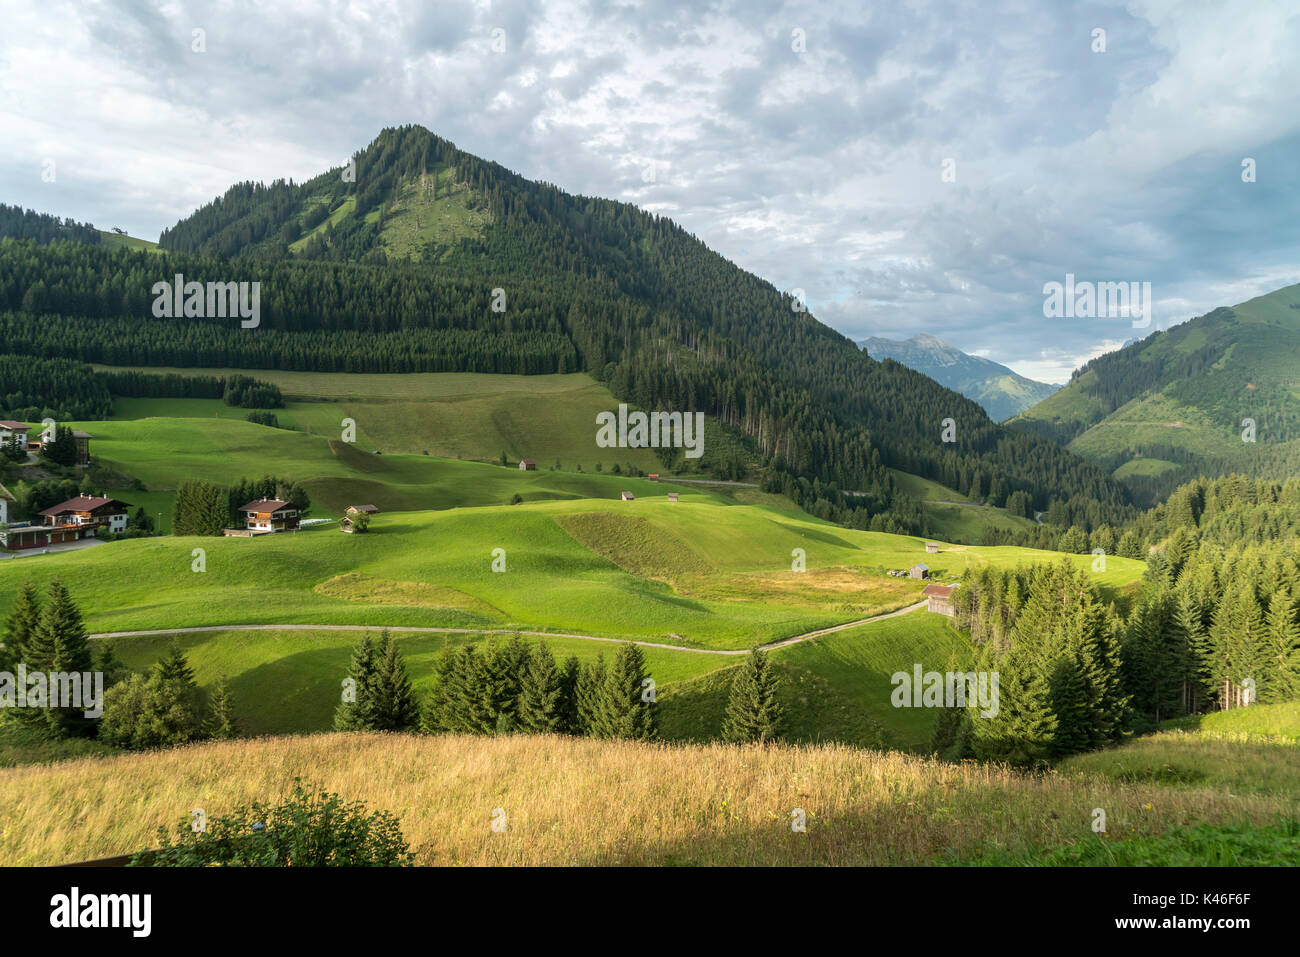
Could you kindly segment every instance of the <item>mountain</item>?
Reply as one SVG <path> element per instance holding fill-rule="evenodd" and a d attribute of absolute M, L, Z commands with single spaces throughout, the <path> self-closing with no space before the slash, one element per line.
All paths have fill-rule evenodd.
<path fill-rule="evenodd" d="M 893 340 L 876 337 L 861 341 L 858 345 L 878 360 L 891 359 L 928 376 L 943 385 L 979 403 L 994 421 L 1002 421 L 1022 412 L 1051 395 L 1061 387 L 1031 380 L 996 362 L 967 354 L 931 335 L 921 333 L 907 340 Z"/>
<path fill-rule="evenodd" d="M 1292 285 L 1234 306 L 1220 308 L 1090 361 L 1057 393 L 1013 419 L 1009 424 L 1054 439 L 1113 473 L 1144 501 L 1152 501 L 1199 474 L 1214 475 L 1234 471 L 1270 478 L 1287 478 L 1300 466 L 1300 285 Z"/>
<path fill-rule="evenodd" d="M 1020 513 L 1066 501 L 1071 522 L 1090 527 L 1131 514 L 1125 491 L 1110 476 L 1045 438 L 996 426 L 974 402 L 897 363 L 878 363 L 769 283 L 737 267 L 670 220 L 620 202 L 569 194 L 462 151 L 418 125 L 387 130 L 345 165 L 304 182 L 240 183 L 162 233 L 156 250 L 28 239 L 0 239 L 0 341 L 13 353 L 107 364 L 365 372 L 468 371 L 524 374 L 587 371 L 619 399 L 647 409 L 702 411 L 747 442 L 747 458 L 721 464 L 731 473 L 757 469 L 768 491 L 784 493 L 820 517 L 882 531 L 925 531 L 920 503 L 897 487 L 891 468 L 931 480 L 998 507 L 1014 497 Z M 261 282 L 260 324 L 253 330 L 222 317 L 153 318 L 151 289 L 178 274 L 188 282 Z M 942 439 L 948 419 L 956 441 Z M 681 450 L 663 450 L 666 466 Z"/>

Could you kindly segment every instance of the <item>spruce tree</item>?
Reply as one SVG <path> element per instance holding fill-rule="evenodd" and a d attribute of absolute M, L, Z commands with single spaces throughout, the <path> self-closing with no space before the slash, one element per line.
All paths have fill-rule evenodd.
<path fill-rule="evenodd" d="M 575 683 L 574 710 L 576 719 L 572 733 L 595 737 L 600 736 L 598 731 L 601 701 L 608 674 L 603 652 L 598 654 L 596 662 L 582 666 Z"/>
<path fill-rule="evenodd" d="M 546 734 L 560 732 L 565 720 L 563 709 L 563 689 L 564 675 L 557 667 L 553 655 L 545 644 L 539 644 L 530 654 L 521 680 L 517 712 L 518 728 L 524 732 Z"/>
<path fill-rule="evenodd" d="M 109 640 L 104 640 L 101 645 L 99 653 L 96 657 L 94 667 L 95 671 L 103 674 L 104 688 L 109 688 L 123 680 L 129 675 L 130 671 L 122 661 L 117 658 L 113 644 Z"/>
<path fill-rule="evenodd" d="M 49 671 L 85 676 L 93 671 L 93 657 L 80 611 L 60 580 L 56 579 L 50 584 L 49 601 L 43 609 L 37 631 L 37 645 L 53 649 Z M 54 735 L 90 736 L 95 732 L 95 719 L 85 717 L 85 704 L 74 704 L 69 707 L 54 707 L 52 700 L 46 714 L 47 721 Z M 89 689 L 83 689 L 83 702 L 88 700 Z"/>
<path fill-rule="evenodd" d="M 371 699 L 366 710 L 368 718 L 365 730 L 391 731 L 408 731 L 417 727 L 419 720 L 419 708 L 401 654 L 386 628 L 382 633 L 374 652 L 375 669 L 370 690 Z"/>
<path fill-rule="evenodd" d="M 375 647 L 366 633 L 354 649 L 347 678 L 351 680 L 351 702 L 345 697 L 336 709 L 334 720 L 334 730 L 345 731 L 367 730 L 372 726 L 371 703 L 373 699 L 372 690 L 375 681 L 376 663 Z"/>
<path fill-rule="evenodd" d="M 765 743 L 779 738 L 782 712 L 777 696 L 779 681 L 766 654 L 755 647 L 740 667 L 732 682 L 723 730 L 724 739 L 739 743 L 750 742 Z"/>
<path fill-rule="evenodd" d="M 622 644 L 599 692 L 594 727 L 596 737 L 650 740 L 656 735 L 656 725 L 653 702 L 645 699 L 648 677 L 645 668 L 644 655 L 639 646 L 631 642 Z"/>
<path fill-rule="evenodd" d="M 190 688 L 197 688 L 195 674 L 178 641 L 174 638 L 169 646 L 167 656 L 158 662 L 156 666 L 157 673 L 165 680 L 175 680 Z"/>
<path fill-rule="evenodd" d="M 8 662 L 2 670 L 13 672 L 18 663 L 23 662 L 33 668 L 34 664 L 30 656 L 39 649 L 28 649 L 41 617 L 41 605 L 39 593 L 32 579 L 28 578 L 21 587 L 6 619 L 2 642 L 4 647 L 0 654 L 0 660 Z M 51 659 L 53 652 L 50 648 L 49 655 Z"/>
<path fill-rule="evenodd" d="M 561 699 L 560 706 L 562 717 L 561 732 L 574 735 L 583 734 L 577 706 L 577 687 L 581 669 L 580 662 L 574 654 L 566 659 L 561 675 Z"/>
<path fill-rule="evenodd" d="M 209 716 L 205 729 L 209 737 L 215 740 L 228 740 L 237 736 L 236 723 L 233 711 L 233 700 L 228 688 L 226 675 L 219 676 L 213 688 L 210 698 Z"/>
<path fill-rule="evenodd" d="M 1261 703 L 1288 700 L 1300 697 L 1300 628 L 1297 624 L 1297 600 L 1284 588 L 1273 594 L 1270 600 L 1267 624 L 1267 680 L 1261 684 L 1259 692 Z"/>

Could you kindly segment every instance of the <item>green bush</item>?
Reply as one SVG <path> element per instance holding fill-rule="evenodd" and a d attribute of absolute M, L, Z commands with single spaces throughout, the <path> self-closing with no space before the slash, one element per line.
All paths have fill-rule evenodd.
<path fill-rule="evenodd" d="M 195 833 L 191 820 L 182 820 L 170 836 L 165 828 L 159 827 L 159 850 L 135 853 L 131 866 L 411 866 L 414 856 L 403 836 L 397 819 L 386 811 L 367 811 L 365 802 L 344 802 L 339 795 L 296 781 L 293 795 L 275 806 L 254 802 L 227 815 L 208 820 L 205 829 Z"/>

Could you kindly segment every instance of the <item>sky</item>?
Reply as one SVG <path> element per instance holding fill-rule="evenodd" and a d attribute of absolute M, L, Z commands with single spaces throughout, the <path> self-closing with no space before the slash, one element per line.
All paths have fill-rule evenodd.
<path fill-rule="evenodd" d="M 385 127 L 420 123 L 465 150 L 571 192 L 619 199 L 670 217 L 733 262 L 804 298 L 812 314 L 854 340 L 929 334 L 1042 381 L 1062 382 L 1085 361 L 1153 331 L 1300 280 L 1300 5 L 1293 1 L 1073 3 L 915 2 L 477 2 L 470 0 L 343 2 L 79 2 L 0 0 L 0 200 L 149 238 L 241 180 L 306 179 L 344 162 Z M 1079 282 L 1150 282 L 1151 322 L 1138 328 L 1130 317 L 1046 316 L 1044 286 L 1070 274 Z"/>

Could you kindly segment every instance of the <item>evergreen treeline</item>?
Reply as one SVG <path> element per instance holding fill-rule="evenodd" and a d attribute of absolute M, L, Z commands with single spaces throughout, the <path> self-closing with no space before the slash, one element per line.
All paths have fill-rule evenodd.
<path fill-rule="evenodd" d="M 937 743 L 942 751 L 961 734 L 969 736 L 968 755 L 1025 763 L 1048 760 L 1104 744 L 1126 730 L 1146 730 L 1161 721 L 1180 716 L 1300 697 L 1300 564 L 1294 551 L 1253 544 L 1217 545 L 1181 527 L 1149 558 L 1145 589 L 1126 612 L 1102 601 L 1087 572 L 1065 563 L 1004 570 L 988 567 L 968 572 L 954 596 L 955 624 L 968 629 L 981 650 L 979 667 L 1000 672 L 1003 715 L 991 721 L 974 718 L 968 723 L 940 721 L 950 737 Z"/>
<path fill-rule="evenodd" d="M 111 414 L 112 404 L 107 385 L 88 364 L 64 358 L 40 358 L 35 356 L 0 354 L 0 418 L 15 419 L 37 426 L 46 417 L 57 421 L 96 419 L 104 418 Z"/>
<path fill-rule="evenodd" d="M 1028 767 L 1117 741 L 1131 725 L 1131 699 L 1123 682 L 1122 623 L 1113 609 L 1104 605 L 1088 573 L 1064 561 L 1008 571 L 988 567 L 969 573 L 954 595 L 958 624 L 971 629 L 973 639 L 980 644 L 975 671 L 998 674 L 998 707 L 995 715 L 982 715 L 979 702 L 970 703 L 954 721 L 943 715 L 935 749 L 955 757 L 970 756 Z"/>
<path fill-rule="evenodd" d="M 483 651 L 473 644 L 444 650 L 435 664 L 437 683 L 423 706 L 417 701 L 397 647 L 385 629 L 377 643 L 365 636 L 353 652 L 344 698 L 335 713 L 335 730 L 405 731 L 420 729 L 432 733 L 498 734 L 521 733 L 550 733 L 647 740 L 656 737 L 653 690 L 641 649 L 631 642 L 621 645 L 612 664 L 607 665 L 602 654 L 594 663 L 582 666 L 574 656 L 559 665 L 545 643 L 531 647 L 516 635 L 509 642 L 489 644 Z"/>
<path fill-rule="evenodd" d="M 228 405 L 246 408 L 278 408 L 284 405 L 278 386 L 247 376 L 187 376 L 174 373 L 160 374 L 132 371 L 98 372 L 85 362 L 64 358 L 43 358 L 32 355 L 0 354 L 0 418 L 16 419 L 34 425 L 49 417 L 57 421 L 103 419 L 112 415 L 112 397 L 222 398 Z"/>
<path fill-rule="evenodd" d="M 221 398 L 228 406 L 265 409 L 283 407 L 283 399 L 279 386 L 238 373 L 230 376 L 183 375 L 176 373 L 159 374 L 132 370 L 93 373 L 113 395 L 125 397 L 176 398 Z"/>
<path fill-rule="evenodd" d="M 615 396 L 643 408 L 703 411 L 747 437 L 772 473 L 771 482 L 820 515 L 866 528 L 882 513 L 895 530 L 920 530 L 920 506 L 896 492 L 889 467 L 928 477 L 998 506 L 1017 493 L 1041 511 L 1057 496 L 1084 530 L 1132 517 L 1122 489 L 1110 476 L 1047 440 L 991 423 L 977 404 L 894 362 L 878 363 L 769 284 L 735 267 L 670 221 L 622 203 L 571 195 L 479 159 L 416 126 L 387 131 L 355 157 L 357 180 L 349 184 L 333 170 L 307 183 L 240 184 L 163 235 L 161 254 L 0 240 L 0 329 L 20 351 L 114 364 L 206 365 L 344 371 L 588 372 L 608 385 Z M 424 263 L 388 262 L 379 237 L 390 200 L 402 182 L 448 166 L 488 210 L 489 226 Z M 262 281 L 262 324 L 256 331 L 218 320 L 150 320 L 151 285 L 176 273 L 189 280 Z M 287 236 L 347 200 L 379 217 L 345 216 L 301 257 L 288 253 Z M 506 293 L 505 312 L 493 311 L 493 289 Z M 955 442 L 940 441 L 946 418 L 956 427 Z M 61 317 L 45 324 L 33 318 L 47 313 Z"/>
<path fill-rule="evenodd" d="M 78 223 L 69 218 L 62 219 L 48 214 L 0 203 L 0 238 L 28 239 L 44 245 L 59 240 L 90 245 L 99 245 L 103 238 L 93 225 Z"/>

